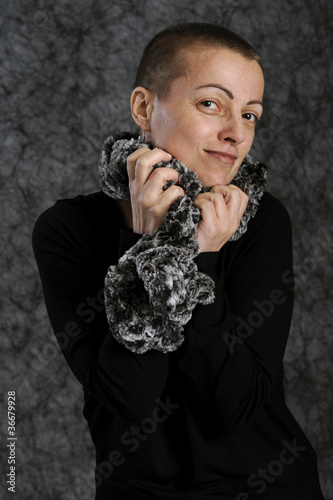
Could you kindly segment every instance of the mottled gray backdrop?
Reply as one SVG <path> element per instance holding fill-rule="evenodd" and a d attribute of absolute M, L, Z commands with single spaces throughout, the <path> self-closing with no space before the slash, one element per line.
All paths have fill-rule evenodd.
<path fill-rule="evenodd" d="M 267 82 L 264 114 L 252 155 L 269 165 L 269 190 L 287 205 L 293 224 L 297 286 L 295 311 L 285 360 L 287 397 L 289 405 L 318 452 L 322 486 L 328 500 L 333 500 L 332 463 L 332 313 L 332 201 L 333 181 L 331 157 L 332 137 L 332 2 L 328 0 L 209 0 L 125 0 L 112 2 L 97 0 L 12 0 L 1 7 L 1 132 L 1 272 L 1 384 L 2 410 L 6 410 L 7 391 L 15 390 L 17 398 L 17 499 L 92 500 L 94 453 L 82 414 L 82 390 L 70 372 L 54 342 L 43 300 L 40 282 L 31 248 L 31 233 L 36 216 L 60 198 L 98 190 L 97 164 L 103 140 L 113 129 L 130 127 L 129 97 L 138 60 L 145 43 L 165 25 L 183 21 L 205 21 L 219 23 L 234 30 L 249 40 L 262 56 Z M 6 445 L 7 417 L 2 411 L 1 483 L 3 488 L 8 470 Z"/>

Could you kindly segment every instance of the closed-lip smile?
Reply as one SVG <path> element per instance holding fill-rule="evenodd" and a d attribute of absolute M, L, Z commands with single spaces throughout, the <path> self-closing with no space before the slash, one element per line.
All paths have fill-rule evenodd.
<path fill-rule="evenodd" d="M 231 164 L 229 165 L 233 164 L 238 157 L 235 155 L 222 151 L 208 150 L 204 150 L 204 151 L 218 160 L 224 163 Z"/>

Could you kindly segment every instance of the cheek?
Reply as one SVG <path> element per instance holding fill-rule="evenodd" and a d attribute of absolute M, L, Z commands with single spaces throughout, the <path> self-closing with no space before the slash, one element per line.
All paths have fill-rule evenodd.
<path fill-rule="evenodd" d="M 156 139 L 156 145 L 165 149 L 181 161 L 185 163 L 189 160 L 189 155 L 193 154 L 194 149 L 200 138 L 199 132 L 194 128 L 192 124 L 187 121 L 180 118 L 176 119 L 171 119 L 168 116 L 164 121 L 163 118 L 157 122 L 156 120 L 156 133 L 154 136 Z"/>
<path fill-rule="evenodd" d="M 187 158 L 187 161 L 199 161 L 196 157 L 204 147 L 211 143 L 212 137 L 216 137 L 216 128 L 210 123 L 206 123 L 202 120 L 198 120 L 196 116 L 191 119 L 182 120 L 174 127 L 174 136 L 175 144 L 178 150 L 178 157 L 186 163 L 185 159 Z"/>
<path fill-rule="evenodd" d="M 172 134 L 176 124 L 174 117 L 167 110 L 161 107 L 153 113 L 150 125 L 152 135 L 153 143 L 157 146 L 161 147 L 165 147 L 165 143 L 169 140 L 168 139 Z"/>
<path fill-rule="evenodd" d="M 240 145 L 239 150 L 239 157 L 237 163 L 237 171 L 248 153 L 249 153 L 252 146 L 254 136 L 253 132 L 247 136 L 247 137 L 245 141 Z"/>
<path fill-rule="evenodd" d="M 250 130 L 247 134 L 246 140 L 244 142 L 242 146 L 243 146 L 242 148 L 244 152 L 244 158 L 246 155 L 250 150 L 252 146 L 254 140 L 255 134 L 254 130 Z"/>

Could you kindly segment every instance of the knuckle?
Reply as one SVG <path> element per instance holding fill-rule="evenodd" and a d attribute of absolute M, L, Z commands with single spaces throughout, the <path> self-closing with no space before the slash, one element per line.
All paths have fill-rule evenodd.
<path fill-rule="evenodd" d="M 155 169 L 157 171 L 158 175 L 160 175 L 164 177 L 173 177 L 176 172 L 175 170 L 168 167 L 167 167 L 160 166 Z"/>
<path fill-rule="evenodd" d="M 195 201 L 199 201 L 205 198 L 205 193 L 201 193 L 197 195 L 195 199 Z"/>
<path fill-rule="evenodd" d="M 138 149 L 130 154 L 129 156 L 128 154 L 127 160 L 129 160 L 132 162 L 134 162 L 140 157 L 148 151 L 148 148 L 144 147 L 143 147 L 139 149 Z"/>
<path fill-rule="evenodd" d="M 170 188 L 174 195 L 179 197 L 184 195 L 185 194 L 183 188 L 180 188 L 182 187 L 175 185 L 171 185 Z"/>
<path fill-rule="evenodd" d="M 203 197 L 198 200 L 203 209 L 205 209 L 208 205 L 212 203 L 210 200 L 205 197 Z"/>
<path fill-rule="evenodd" d="M 139 168 L 143 167 L 146 163 L 145 159 L 142 155 L 141 157 L 139 157 L 136 161 L 135 165 L 136 169 Z"/>
<path fill-rule="evenodd" d="M 168 167 L 161 167 L 158 169 L 162 171 L 160 172 L 164 175 L 172 178 L 172 180 L 179 179 L 179 174 L 175 169 Z"/>
<path fill-rule="evenodd" d="M 132 152 L 129 156 L 128 154 L 127 161 L 127 165 L 135 163 L 136 159 L 135 151 L 133 154 Z"/>
<path fill-rule="evenodd" d="M 156 167 L 153 172 L 152 175 L 156 177 L 164 177 L 165 174 L 165 170 L 167 170 L 163 167 Z"/>

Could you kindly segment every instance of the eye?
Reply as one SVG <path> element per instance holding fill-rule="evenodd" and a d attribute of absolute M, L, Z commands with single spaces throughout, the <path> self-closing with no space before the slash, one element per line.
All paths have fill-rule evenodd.
<path fill-rule="evenodd" d="M 259 119 L 256 114 L 250 113 L 246 113 L 244 114 L 243 115 L 243 116 L 246 120 L 251 122 L 254 123 L 258 122 L 259 120 Z"/>
<path fill-rule="evenodd" d="M 209 109 L 218 109 L 218 108 L 217 104 L 213 101 L 209 100 L 205 100 L 200 103 L 200 104 L 206 108 Z"/>

